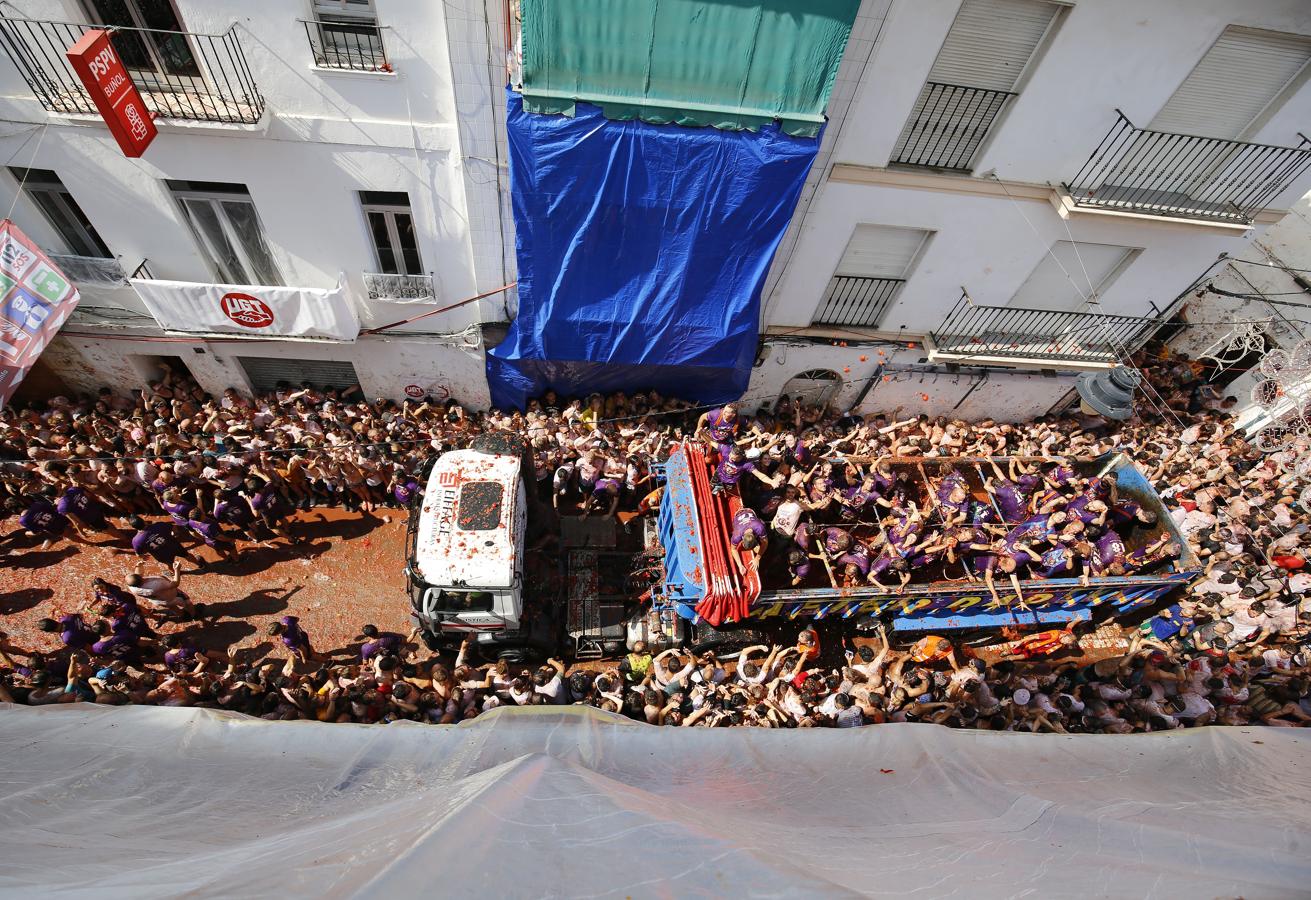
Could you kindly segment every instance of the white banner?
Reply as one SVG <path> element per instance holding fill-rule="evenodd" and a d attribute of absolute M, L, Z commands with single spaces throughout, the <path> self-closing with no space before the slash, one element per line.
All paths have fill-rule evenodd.
<path fill-rule="evenodd" d="M 324 338 L 353 342 L 359 334 L 359 316 L 340 279 L 336 288 L 326 290 L 290 287 L 222 285 L 169 281 L 132 279 L 131 283 L 151 313 L 165 330 L 193 334 L 233 334 L 251 337 Z"/>

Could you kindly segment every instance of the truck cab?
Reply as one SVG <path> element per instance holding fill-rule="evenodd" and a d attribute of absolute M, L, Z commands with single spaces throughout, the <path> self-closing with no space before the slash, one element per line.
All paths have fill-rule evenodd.
<path fill-rule="evenodd" d="M 414 618 L 430 648 L 460 642 L 470 634 L 483 649 L 510 649 L 529 642 L 524 625 L 523 567 L 527 506 L 521 455 L 465 449 L 444 453 L 430 464 L 424 491 L 411 508 L 407 545 L 407 584 Z"/>

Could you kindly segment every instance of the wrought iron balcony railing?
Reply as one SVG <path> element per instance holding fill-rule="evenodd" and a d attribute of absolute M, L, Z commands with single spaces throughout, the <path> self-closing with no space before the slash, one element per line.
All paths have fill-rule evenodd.
<path fill-rule="evenodd" d="M 1311 166 L 1311 140 L 1301 135 L 1299 147 L 1284 147 L 1139 129 L 1118 109 L 1117 121 L 1074 178 L 1063 185 L 1076 206 L 1172 217 L 1250 224 L 1256 214 Z"/>
<path fill-rule="evenodd" d="M 1011 92 L 969 87 L 951 84 L 927 82 L 892 153 L 892 163 L 960 171 L 970 171 L 975 154 L 1000 114 L 1015 94 Z"/>
<path fill-rule="evenodd" d="M 112 42 L 148 107 L 161 118 L 251 124 L 259 122 L 266 103 L 249 69 L 235 26 L 219 35 L 107 26 Z M 90 24 L 35 20 L 5 16 L 0 17 L 0 43 L 42 105 L 53 113 L 96 114 L 97 110 L 64 53 L 89 30 L 101 27 Z"/>
<path fill-rule="evenodd" d="M 392 68 L 387 56 L 381 27 L 373 24 L 301 20 L 305 27 L 308 40 L 317 66 L 344 70 L 391 72 Z"/>
<path fill-rule="evenodd" d="M 1081 363 L 1112 364 L 1125 359 L 1145 343 L 1164 323 L 1163 319 L 1084 312 L 1069 312 L 979 305 L 962 296 L 940 327 L 930 332 L 935 354 L 959 358 L 966 357 Z"/>
<path fill-rule="evenodd" d="M 814 318 L 813 325 L 877 327 L 904 284 L 905 279 L 835 275 L 830 282 L 823 300 Z"/>
<path fill-rule="evenodd" d="M 374 273 L 363 273 L 363 277 L 368 299 L 388 301 L 410 301 L 435 299 L 433 280 L 430 275 L 413 275 Z"/>

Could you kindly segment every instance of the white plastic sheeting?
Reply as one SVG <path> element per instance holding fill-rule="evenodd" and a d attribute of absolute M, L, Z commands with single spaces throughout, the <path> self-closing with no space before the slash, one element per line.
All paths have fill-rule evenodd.
<path fill-rule="evenodd" d="M 471 895 L 476 897 L 819 896 L 1015 897 L 1106 896 L 1306 896 L 1311 887 L 1311 735 L 1294 729 L 1203 729 L 1155 735 L 1071 737 L 960 731 L 925 725 L 890 725 L 848 730 L 659 729 L 575 707 L 501 710 L 460 727 L 271 723 L 197 709 L 77 707 L 0 709 L 0 892 L 8 896 L 343 896 Z"/>

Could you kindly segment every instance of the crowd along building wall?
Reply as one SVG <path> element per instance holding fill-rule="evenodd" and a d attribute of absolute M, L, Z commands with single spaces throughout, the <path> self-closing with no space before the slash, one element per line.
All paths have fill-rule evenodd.
<path fill-rule="evenodd" d="M 0 171 L 0 199 L 44 247 L 63 257 L 84 295 L 83 309 L 45 361 L 70 389 L 139 383 L 155 357 L 178 359 L 207 389 L 254 388 L 277 376 L 357 380 L 367 393 L 400 398 L 407 387 L 431 384 L 479 406 L 487 403 L 480 324 L 506 321 L 510 291 L 374 335 L 369 329 L 421 315 L 514 281 L 512 223 L 500 213 L 508 202 L 503 143 L 496 138 L 503 116 L 506 10 L 502 2 L 417 4 L 397 0 L 307 1 L 272 5 L 243 0 L 161 4 L 23 0 L 1 10 L 7 48 L 22 48 L 24 59 L 0 58 L 0 148 L 9 170 Z M 130 278 L 209 284 L 272 284 L 321 291 L 342 283 L 357 311 L 361 334 L 352 341 L 259 340 L 223 343 L 183 331 L 163 331 L 125 279 Z M 141 160 L 125 159 L 97 115 L 83 113 L 63 82 L 59 43 L 90 25 L 119 25 L 124 15 L 145 30 L 117 32 L 115 42 L 148 104 L 160 111 L 158 137 Z M 472 352 L 478 374 L 464 372 Z"/>

